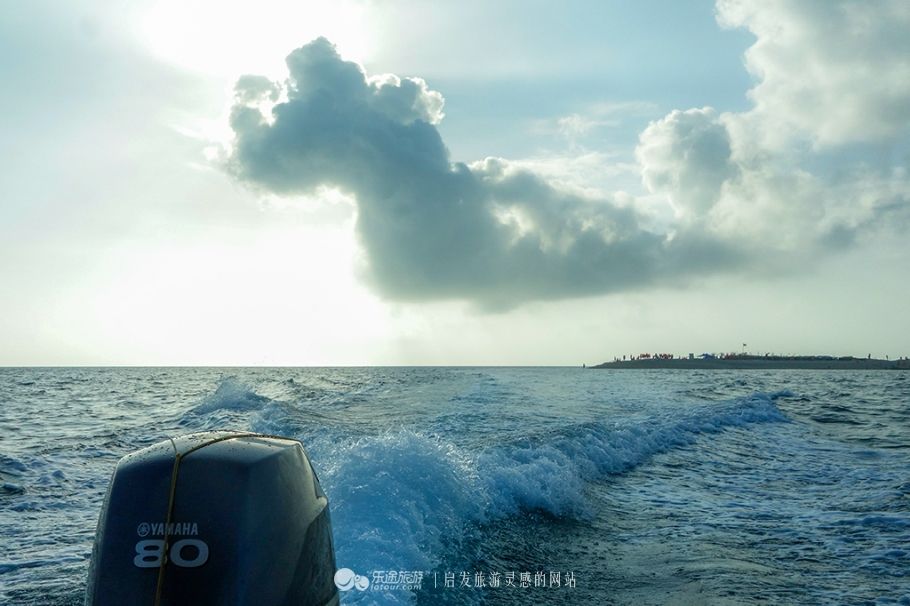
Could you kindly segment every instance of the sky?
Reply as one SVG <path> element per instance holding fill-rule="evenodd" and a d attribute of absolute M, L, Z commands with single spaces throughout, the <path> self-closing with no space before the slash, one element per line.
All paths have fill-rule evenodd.
<path fill-rule="evenodd" d="M 0 365 L 582 365 L 640 353 L 731 352 L 910 356 L 910 270 L 910 3 L 898 1 L 647 1 L 446 3 L 364 1 L 227 3 L 210 1 L 38 2 L 4 2 L 0 17 L 0 133 Z"/>

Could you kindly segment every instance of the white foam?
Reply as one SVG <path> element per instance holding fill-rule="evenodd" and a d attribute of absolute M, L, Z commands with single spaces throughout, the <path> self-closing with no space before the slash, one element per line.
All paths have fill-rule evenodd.
<path fill-rule="evenodd" d="M 249 386 L 234 377 L 225 377 L 220 380 L 215 392 L 204 398 L 201 403 L 196 406 L 190 412 L 194 414 L 207 414 L 221 410 L 236 411 L 250 411 L 262 408 L 270 399 L 257 393 Z"/>
<path fill-rule="evenodd" d="M 586 516 L 585 491 L 589 482 L 639 466 L 657 453 L 694 442 L 699 436 L 750 423 L 786 420 L 769 395 L 759 395 L 724 405 L 707 406 L 678 418 L 667 418 L 621 426 L 602 423 L 589 423 L 567 427 L 561 431 L 518 443 L 492 447 L 474 455 L 441 438 L 403 430 L 362 438 L 340 445 L 330 437 L 308 445 L 331 502 L 338 565 L 360 572 L 371 570 L 432 570 L 447 553 L 452 553 L 469 526 L 533 510 L 556 516 Z"/>

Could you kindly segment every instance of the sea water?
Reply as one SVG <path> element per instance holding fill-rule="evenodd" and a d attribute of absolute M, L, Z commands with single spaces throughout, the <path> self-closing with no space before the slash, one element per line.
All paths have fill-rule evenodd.
<path fill-rule="evenodd" d="M 399 368 L 211 369 L 207 368 L 17 369 L 0 369 L 0 604 L 81 604 L 94 531 L 109 477 L 121 456 L 172 435 L 225 428 L 292 436 L 303 441 L 330 500 L 337 565 L 369 581 L 342 593 L 342 603 L 449 604 L 910 604 L 910 373 L 898 371 L 620 371 L 565 368 Z"/>

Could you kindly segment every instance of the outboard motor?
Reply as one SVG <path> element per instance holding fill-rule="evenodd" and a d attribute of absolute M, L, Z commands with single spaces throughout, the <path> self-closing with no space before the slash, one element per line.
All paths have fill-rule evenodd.
<path fill-rule="evenodd" d="M 88 579 L 86 606 L 290 606 L 338 604 L 338 592 L 333 580 L 335 566 L 328 502 L 301 444 L 295 440 L 264 435 L 221 431 L 198 433 L 164 441 L 123 457 L 114 472 L 99 520 Z"/>

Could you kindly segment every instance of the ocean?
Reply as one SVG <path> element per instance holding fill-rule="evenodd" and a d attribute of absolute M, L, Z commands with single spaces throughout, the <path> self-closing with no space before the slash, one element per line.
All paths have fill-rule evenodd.
<path fill-rule="evenodd" d="M 65 605 L 82 604 L 93 536 L 108 480 L 120 456 L 174 435 L 227 428 L 297 437 L 304 443 L 330 501 L 337 564 L 370 581 L 370 587 L 341 592 L 342 604 L 910 604 L 910 373 L 901 371 L 794 371 L 584 370 L 580 368 L 98 368 L 0 369 L 0 604 Z"/>

